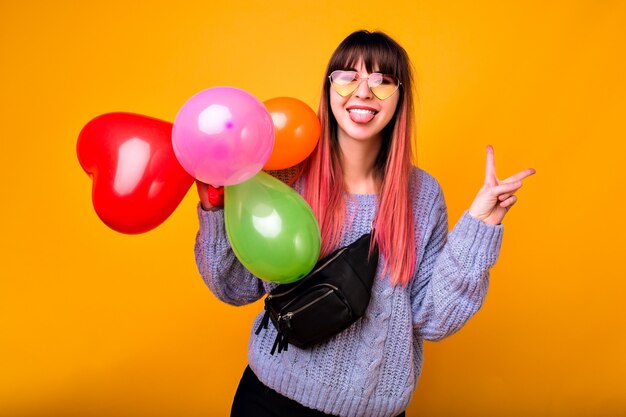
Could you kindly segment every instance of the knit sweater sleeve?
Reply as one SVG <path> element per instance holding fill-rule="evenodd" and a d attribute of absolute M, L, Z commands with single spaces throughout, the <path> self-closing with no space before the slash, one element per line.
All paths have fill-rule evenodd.
<path fill-rule="evenodd" d="M 218 299 L 233 305 L 242 305 L 256 301 L 264 295 L 265 291 L 261 280 L 249 272 L 237 259 L 228 241 L 225 230 L 223 210 L 213 211 L 205 211 L 198 204 L 198 214 L 200 226 L 195 243 L 195 258 L 198 269 L 205 283 Z"/>
<path fill-rule="evenodd" d="M 485 299 L 489 282 L 489 270 L 496 262 L 501 245 L 503 225 L 489 225 L 471 216 L 466 210 L 452 231 L 448 234 L 448 222 L 447 209 L 441 187 L 436 183 L 436 198 L 428 217 L 425 236 L 426 245 L 418 265 L 417 275 L 411 283 L 411 298 L 414 328 L 418 335 L 428 340 L 439 340 L 456 332 L 478 311 Z"/>

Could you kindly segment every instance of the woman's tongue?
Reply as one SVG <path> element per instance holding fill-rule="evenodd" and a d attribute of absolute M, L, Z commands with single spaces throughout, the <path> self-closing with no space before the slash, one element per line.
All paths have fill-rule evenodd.
<path fill-rule="evenodd" d="M 349 111 L 348 111 L 350 119 L 354 122 L 357 123 L 366 123 L 370 121 L 374 118 L 375 114 L 372 113 L 368 111 L 359 110 L 355 110 L 353 109 Z"/>

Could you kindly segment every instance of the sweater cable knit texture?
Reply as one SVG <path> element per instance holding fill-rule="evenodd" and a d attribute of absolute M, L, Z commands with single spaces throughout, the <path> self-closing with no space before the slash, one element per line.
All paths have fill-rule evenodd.
<path fill-rule="evenodd" d="M 378 271 L 369 305 L 364 316 L 347 329 L 326 342 L 305 350 L 292 346 L 281 354 L 269 355 L 277 332 L 272 325 L 258 335 L 253 334 L 263 315 L 262 310 L 251 325 L 248 357 L 250 367 L 264 384 L 283 395 L 324 413 L 348 417 L 390 417 L 401 413 L 409 404 L 421 371 L 423 355 L 423 340 L 439 340 L 459 330 L 483 304 L 489 283 L 489 270 L 496 262 L 502 241 L 503 225 L 487 225 L 464 212 L 452 231 L 448 232 L 447 210 L 442 190 L 436 179 L 416 166 L 411 172 L 411 182 L 417 253 L 415 273 L 407 287 L 391 285 L 390 276 L 381 276 L 385 260 L 380 255 Z M 232 305 L 243 305 L 260 299 L 277 285 L 260 280 L 247 271 L 236 258 L 228 242 L 224 225 L 223 211 L 204 211 L 198 206 L 200 229 L 196 238 L 195 253 L 199 271 L 208 287 L 221 300 Z M 378 203 L 376 194 L 351 194 L 347 201 L 347 213 L 341 245 L 347 245 L 369 231 Z M 300 191 L 300 184 L 296 182 L 296 190 Z"/>

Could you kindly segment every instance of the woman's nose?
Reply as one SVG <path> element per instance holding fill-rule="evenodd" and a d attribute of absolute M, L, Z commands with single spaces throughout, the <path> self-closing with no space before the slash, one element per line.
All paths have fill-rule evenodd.
<path fill-rule="evenodd" d="M 355 96 L 361 98 L 372 98 L 372 93 L 369 87 L 368 82 L 368 78 L 364 77 L 360 79 L 359 84 L 357 88 Z"/>

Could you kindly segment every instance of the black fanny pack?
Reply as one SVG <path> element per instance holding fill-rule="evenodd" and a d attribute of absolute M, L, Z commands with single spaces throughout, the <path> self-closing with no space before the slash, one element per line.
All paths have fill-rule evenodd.
<path fill-rule="evenodd" d="M 278 333 L 271 352 L 272 356 L 278 347 L 279 353 L 291 344 L 301 348 L 306 348 L 319 343 L 339 333 L 348 327 L 364 314 L 369 302 L 378 262 L 379 251 L 375 244 L 370 257 L 369 250 L 372 233 L 363 235 L 350 245 L 338 249 L 323 259 L 319 260 L 311 272 L 299 281 L 289 284 L 278 285 L 265 299 L 265 314 L 255 333 L 258 335 L 263 328 L 267 328 L 270 318 Z"/>

